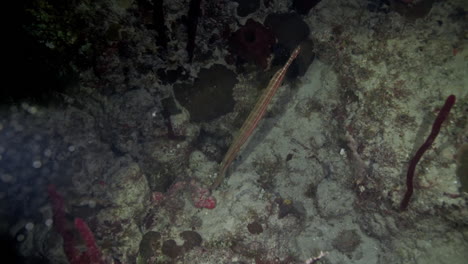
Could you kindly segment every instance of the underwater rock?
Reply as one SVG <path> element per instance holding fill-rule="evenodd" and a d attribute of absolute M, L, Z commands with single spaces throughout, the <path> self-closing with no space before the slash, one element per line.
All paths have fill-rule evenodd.
<path fill-rule="evenodd" d="M 196 36 L 199 17 L 201 13 L 201 7 L 200 9 L 201 1 L 202 0 L 191 0 L 188 14 L 187 19 L 187 31 L 188 39 L 186 48 L 188 55 L 188 59 L 190 63 L 192 62 L 194 53 L 195 45 L 195 40 Z"/>
<path fill-rule="evenodd" d="M 108 188 L 106 190 L 106 197 L 113 202 L 114 206 L 122 209 L 129 213 L 128 215 L 118 215 L 122 217 L 132 217 L 132 214 L 144 210 L 145 206 L 145 202 L 147 202 L 150 192 L 145 177 L 137 163 L 132 162 L 128 157 L 115 159 L 115 165 L 107 170 L 109 171 L 102 176 L 106 179 Z"/>
<path fill-rule="evenodd" d="M 269 28 L 278 39 L 278 44 L 292 50 L 298 46 L 301 42 L 307 39 L 310 33 L 310 30 L 308 26 L 302 19 L 299 15 L 295 14 L 283 13 L 276 13 L 268 15 L 264 22 L 265 26 Z"/>
<path fill-rule="evenodd" d="M 166 128 L 163 119 L 156 118 L 151 114 L 161 112 L 159 104 L 157 105 L 152 95 L 144 89 L 138 89 L 136 90 L 131 90 L 123 94 L 112 96 L 109 101 L 109 116 L 108 123 L 109 129 L 104 132 L 104 136 L 111 142 L 114 151 L 121 155 L 127 153 L 132 152 L 141 142 L 150 141 L 155 137 L 155 133 L 166 133 Z M 138 128 L 139 133 L 135 133 Z"/>
<path fill-rule="evenodd" d="M 293 216 L 299 219 L 304 217 L 305 212 L 305 208 L 301 205 L 297 203 L 295 205 L 292 200 L 288 199 L 284 199 L 280 197 L 279 197 L 275 199 L 275 201 L 279 207 L 278 216 L 279 220 L 289 215 Z"/>
<path fill-rule="evenodd" d="M 237 11 L 237 15 L 241 17 L 245 17 L 254 12 L 260 7 L 260 0 L 233 0 L 238 3 Z"/>
<path fill-rule="evenodd" d="M 260 23 L 252 19 L 249 19 L 244 26 L 240 27 L 236 32 L 234 32 L 230 39 L 230 46 L 232 53 L 236 54 L 246 61 L 254 61 L 256 64 L 264 69 L 268 67 L 268 58 L 271 53 L 271 48 L 275 41 L 275 37 L 273 32 Z"/>
<path fill-rule="evenodd" d="M 339 184 L 335 182 L 331 181 L 322 181 L 317 187 L 317 205 L 320 215 L 326 219 L 339 217 L 350 213 L 353 209 L 353 204 L 355 199 L 354 195 L 350 191 L 340 188 Z"/>
<path fill-rule="evenodd" d="M 114 161 L 115 163 L 114 167 L 108 169 L 108 172 L 103 177 L 106 181 L 105 189 L 102 193 L 101 199 L 105 200 L 112 201 L 112 206 L 100 210 L 97 217 L 100 223 L 96 232 L 114 241 L 125 241 L 116 247 L 120 251 L 130 256 L 138 254 L 138 246 L 142 239 L 137 221 L 135 216 L 142 215 L 147 207 L 149 194 L 149 190 L 144 176 L 141 172 L 138 165 L 125 158 L 119 158 Z"/>
<path fill-rule="evenodd" d="M 167 135 L 169 139 L 174 140 L 184 140 L 185 136 L 176 134 L 172 125 L 171 116 L 176 115 L 182 113 L 182 112 L 177 106 L 173 97 L 169 97 L 161 100 L 162 107 L 162 111 L 161 113 L 164 119 L 166 127 L 167 127 Z"/>
<path fill-rule="evenodd" d="M 176 98 L 190 113 L 190 120 L 194 122 L 207 122 L 219 117 L 232 111 L 234 106 L 234 101 L 232 95 L 233 88 L 237 83 L 236 74 L 222 65 L 217 64 L 208 69 L 201 69 L 198 75 L 198 77 L 193 84 L 183 84 L 174 86 L 174 91 Z"/>
<path fill-rule="evenodd" d="M 183 250 L 182 246 L 178 246 L 176 242 L 173 240 L 167 240 L 163 242 L 162 249 L 163 254 L 171 258 L 175 258 L 179 256 L 183 253 Z"/>
<path fill-rule="evenodd" d="M 123 9 L 128 9 L 133 4 L 134 0 L 116 0 L 115 2 L 117 6 L 118 6 Z"/>
<path fill-rule="evenodd" d="M 248 231 L 252 234 L 259 234 L 263 232 L 263 229 L 261 224 L 257 221 L 256 221 L 254 222 L 253 222 L 247 225 L 247 227 Z"/>
<path fill-rule="evenodd" d="M 140 243 L 139 250 L 139 256 L 147 263 L 153 258 L 157 256 L 158 255 L 157 253 L 161 247 L 161 234 L 158 232 L 153 231 L 149 231 L 144 235 Z"/>
<path fill-rule="evenodd" d="M 459 179 L 461 186 L 461 191 L 464 192 L 468 193 L 468 144 L 463 144 L 459 149 L 457 153 L 457 168 L 456 173 Z"/>
<path fill-rule="evenodd" d="M 369 12 L 377 12 L 388 13 L 390 9 L 390 0 L 368 0 L 367 3 L 367 8 Z"/>
<path fill-rule="evenodd" d="M 406 18 L 410 21 L 413 21 L 420 18 L 424 18 L 430 11 L 435 1 L 436 0 L 422 0 L 412 4 L 414 3 L 408 4 L 403 2 L 397 1 L 392 1 L 391 4 L 392 9 L 398 13 L 402 16 Z"/>
<path fill-rule="evenodd" d="M 332 241 L 332 245 L 339 251 L 343 253 L 349 254 L 353 252 L 359 246 L 361 242 L 361 238 L 360 237 L 356 232 L 355 230 L 345 230 L 341 232 L 340 232 L 336 238 Z"/>
<path fill-rule="evenodd" d="M 193 249 L 195 247 L 200 246 L 202 242 L 202 238 L 197 232 L 193 231 L 183 231 L 180 235 L 183 239 L 185 241 L 183 245 L 184 249 L 188 251 L 189 250 Z"/>
<path fill-rule="evenodd" d="M 321 0 L 293 0 L 292 8 L 299 14 L 303 15 L 307 15 L 312 8 L 318 4 Z"/>
<path fill-rule="evenodd" d="M 161 68 L 157 70 L 157 74 L 160 80 L 163 84 L 171 84 L 176 82 L 177 81 L 184 81 L 188 79 L 188 75 L 185 70 L 184 68 L 179 66 L 175 69 L 167 69 Z"/>
<path fill-rule="evenodd" d="M 285 77 L 289 80 L 293 80 L 300 76 L 304 76 L 307 71 L 309 67 L 315 59 L 314 46 L 312 40 L 308 39 L 300 43 L 301 48 L 301 52 L 296 59 L 291 65 Z M 274 54 L 274 58 L 271 64 L 275 66 L 282 65 L 286 62 L 291 50 L 279 44 L 275 48 L 273 52 Z"/>

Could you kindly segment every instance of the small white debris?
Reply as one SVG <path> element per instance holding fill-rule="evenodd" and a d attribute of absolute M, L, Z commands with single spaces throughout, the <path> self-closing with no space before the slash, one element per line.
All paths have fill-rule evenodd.
<path fill-rule="evenodd" d="M 340 154 L 341 156 L 345 156 L 346 152 L 344 148 L 341 148 L 340 150 Z"/>
<path fill-rule="evenodd" d="M 29 112 L 32 114 L 34 114 L 38 113 L 38 109 L 34 106 L 32 106 L 29 108 Z"/>
<path fill-rule="evenodd" d="M 75 146 L 71 145 L 68 147 L 68 151 L 73 152 L 76 150 Z"/>
<path fill-rule="evenodd" d="M 35 161 L 33 161 L 32 166 L 37 169 L 40 168 L 41 168 L 42 164 L 42 162 L 37 160 Z"/>
<path fill-rule="evenodd" d="M 16 238 L 18 242 L 20 242 L 24 241 L 25 237 L 23 234 L 19 234 Z"/>
<path fill-rule="evenodd" d="M 45 222 L 45 225 L 48 227 L 52 227 L 53 221 L 50 217 L 49 220 L 48 218 Z"/>
<path fill-rule="evenodd" d="M 305 261 L 305 264 L 310 264 L 315 263 L 321 259 L 329 254 L 330 253 L 326 252 L 320 251 L 318 256 L 314 257 L 311 258 Z"/>
<path fill-rule="evenodd" d="M 50 49 L 54 49 L 55 47 L 54 43 L 50 42 L 45 42 L 47 43 L 44 43 L 46 47 L 48 47 Z"/>
<path fill-rule="evenodd" d="M 359 190 L 361 193 L 365 191 L 365 187 L 362 185 L 361 185 L 357 188 L 359 188 Z"/>
<path fill-rule="evenodd" d="M 88 206 L 91 208 L 95 208 L 96 206 L 96 201 L 92 200 L 89 200 L 88 202 Z"/>
<path fill-rule="evenodd" d="M 34 227 L 34 223 L 30 222 L 29 222 L 25 225 L 25 229 L 28 231 L 32 231 Z"/>

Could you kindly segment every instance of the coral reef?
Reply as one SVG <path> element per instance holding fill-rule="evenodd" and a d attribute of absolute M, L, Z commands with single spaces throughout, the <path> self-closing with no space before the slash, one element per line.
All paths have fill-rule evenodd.
<path fill-rule="evenodd" d="M 8 242 L 0 245 L 23 263 L 103 262 L 108 263 L 342 263 L 357 264 L 388 263 L 465 263 L 468 258 L 468 197 L 466 193 L 467 95 L 466 60 L 467 56 L 466 1 L 450 0 L 286 1 L 105 0 L 93 1 L 26 0 L 16 4 L 24 9 L 12 18 L 20 37 L 9 44 L 17 46 L 10 51 L 15 57 L 13 84 L 0 91 L 0 236 Z M 242 138 L 242 149 L 229 152 L 229 174 L 215 190 L 208 187 L 219 177 L 219 164 L 272 76 L 277 89 L 268 106 L 262 102 L 262 116 Z M 428 135 L 439 113 L 448 113 L 441 102 L 453 94 L 457 99 L 436 138 L 418 162 L 412 180 L 414 191 L 407 210 L 399 209 L 406 190 L 404 178 L 413 157 Z M 297 44 L 302 48 L 294 62 L 286 61 Z M 285 81 L 279 86 L 278 69 Z M 287 62 L 289 69 L 279 69 Z"/>

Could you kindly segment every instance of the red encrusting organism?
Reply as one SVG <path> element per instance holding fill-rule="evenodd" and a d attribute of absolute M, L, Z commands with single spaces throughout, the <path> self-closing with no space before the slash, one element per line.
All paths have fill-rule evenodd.
<path fill-rule="evenodd" d="M 92 232 L 82 218 L 75 218 L 75 227 L 79 232 L 86 245 L 87 251 L 81 254 L 82 255 L 86 255 L 85 260 L 86 258 L 89 262 L 87 263 L 100 263 L 104 264 L 103 258 L 100 250 L 96 243 L 94 236 Z"/>
<path fill-rule="evenodd" d="M 432 144 L 439 133 L 442 123 L 446 120 L 448 115 L 456 100 L 455 95 L 450 95 L 446 100 L 444 105 L 439 112 L 438 115 L 433 124 L 432 129 L 430 134 L 426 140 L 421 146 L 411 160 L 408 167 L 406 183 L 407 189 L 403 199 L 400 205 L 400 209 L 403 210 L 407 209 L 410 199 L 413 193 L 414 186 L 414 177 L 415 169 L 417 164 L 420 160 L 422 156 L 429 148 Z"/>
<path fill-rule="evenodd" d="M 197 208 L 214 209 L 216 206 L 216 200 L 211 194 L 210 190 L 207 188 L 200 187 L 194 183 L 192 182 L 191 186 L 192 188 L 192 199 L 195 207 Z"/>
<path fill-rule="evenodd" d="M 67 227 L 65 212 L 65 207 L 63 198 L 57 191 L 54 185 L 48 185 L 48 191 L 52 206 L 54 227 L 63 239 L 63 246 L 65 254 L 71 264 L 105 264 L 100 250 L 96 243 L 93 233 L 83 219 L 77 217 L 74 221 L 74 226 L 86 244 L 87 250 L 83 252 L 77 249 L 77 241 L 75 238 L 73 228 Z"/>

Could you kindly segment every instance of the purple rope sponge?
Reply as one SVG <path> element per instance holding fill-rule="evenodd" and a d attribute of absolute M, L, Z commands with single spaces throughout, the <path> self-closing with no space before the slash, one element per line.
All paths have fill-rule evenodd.
<path fill-rule="evenodd" d="M 417 164 L 420 160 L 422 156 L 428 149 L 432 144 L 439 133 L 442 124 L 446 119 L 450 111 L 456 100 L 456 98 L 454 95 L 450 95 L 446 100 L 444 105 L 441 109 L 438 115 L 433 124 L 431 133 L 426 140 L 421 146 L 411 160 L 408 167 L 407 176 L 406 182 L 407 188 L 406 192 L 400 206 L 400 210 L 406 210 L 408 206 L 411 197 L 413 193 L 414 186 L 414 176 L 415 168 Z"/>

